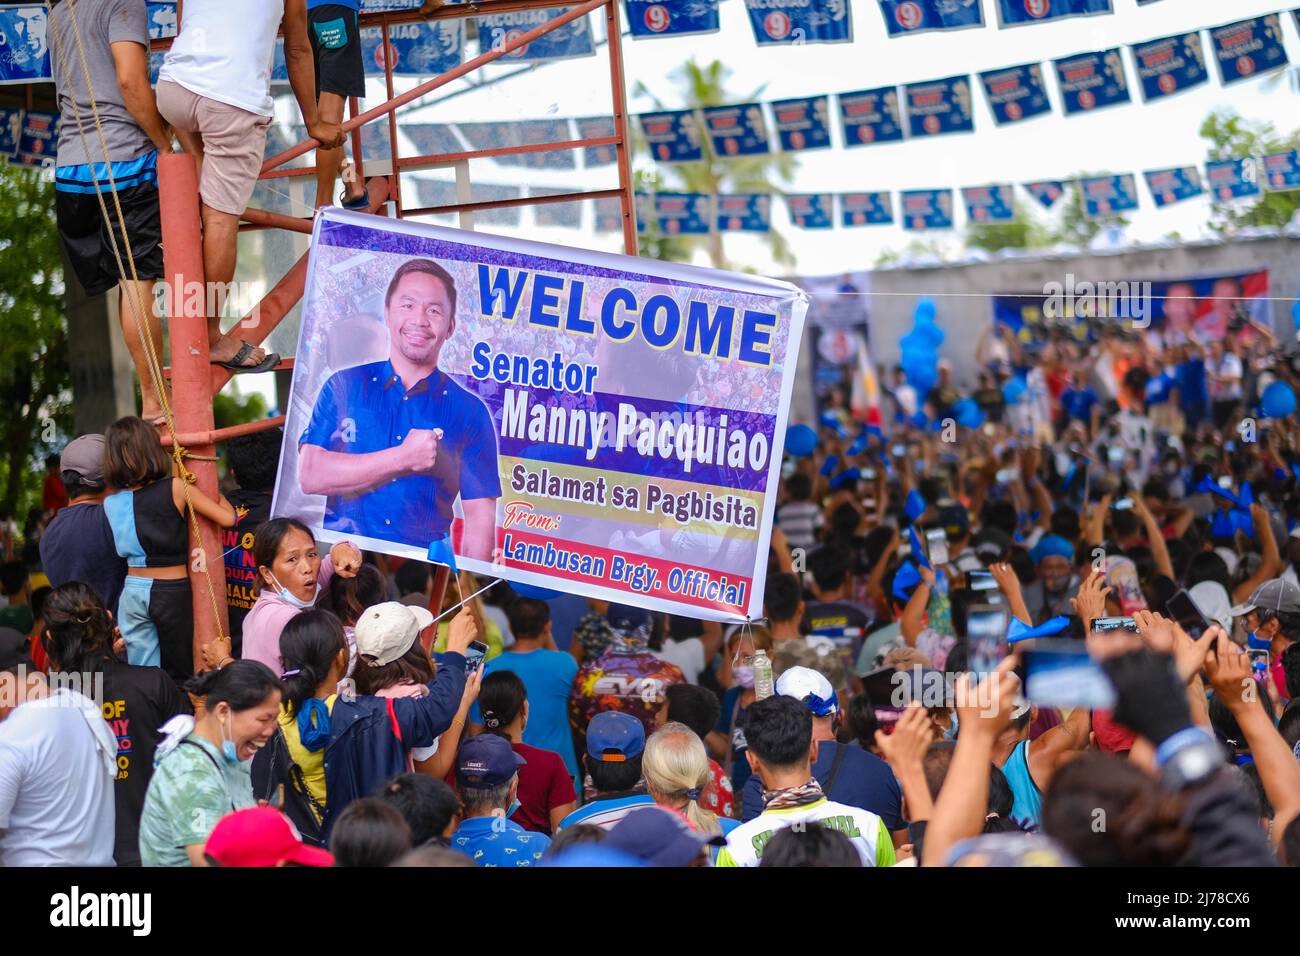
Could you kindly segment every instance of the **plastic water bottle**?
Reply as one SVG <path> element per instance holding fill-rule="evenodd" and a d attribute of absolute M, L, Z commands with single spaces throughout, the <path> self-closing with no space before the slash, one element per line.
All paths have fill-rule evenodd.
<path fill-rule="evenodd" d="M 773 668 L 765 650 L 760 649 L 755 652 L 752 662 L 755 694 L 757 700 L 762 700 L 772 696 L 774 692 L 774 685 Z"/>

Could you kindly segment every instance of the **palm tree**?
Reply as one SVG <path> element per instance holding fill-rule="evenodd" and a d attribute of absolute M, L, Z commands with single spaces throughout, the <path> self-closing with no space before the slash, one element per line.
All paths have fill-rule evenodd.
<path fill-rule="evenodd" d="M 655 180 L 683 191 L 716 195 L 726 193 L 777 193 L 791 182 L 798 165 L 797 157 L 780 151 L 762 155 L 728 158 L 719 157 L 714 151 L 709 137 L 704 137 L 702 161 L 688 163 L 664 164 L 656 169 Z M 692 59 L 669 75 L 681 88 L 685 108 L 694 109 L 758 101 L 767 86 L 761 87 L 746 97 L 728 93 L 726 84 L 732 70 L 716 60 L 702 66 Z M 723 238 L 714 220 L 708 237 L 694 237 L 688 248 L 704 243 L 712 265 L 716 268 L 728 268 L 723 246 Z M 774 259 L 784 265 L 793 265 L 794 257 L 784 236 L 774 229 L 765 234 Z M 638 80 L 634 92 L 648 96 L 660 110 L 669 108 L 643 83 Z"/>

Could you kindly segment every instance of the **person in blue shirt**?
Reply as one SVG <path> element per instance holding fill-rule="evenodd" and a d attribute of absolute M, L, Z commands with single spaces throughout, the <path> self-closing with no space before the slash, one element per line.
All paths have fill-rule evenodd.
<path fill-rule="evenodd" d="M 555 649 L 551 633 L 550 609 L 545 601 L 517 596 L 505 610 L 516 642 L 509 650 L 486 663 L 484 677 L 499 671 L 513 671 L 525 685 L 528 702 L 528 720 L 523 732 L 523 742 L 531 746 L 559 753 L 570 776 L 577 778 L 579 771 L 568 721 L 568 701 L 578 666 L 572 655 Z M 480 733 L 483 721 L 477 701 L 471 711 L 472 733 Z"/>
<path fill-rule="evenodd" d="M 621 711 L 604 711 L 594 716 L 589 722 L 586 733 L 587 751 L 584 762 L 591 779 L 594 795 L 587 804 L 568 814 L 559 824 L 557 831 L 580 823 L 609 831 L 633 810 L 646 806 L 655 806 L 655 801 L 646 791 L 642 775 L 642 760 L 646 742 L 645 729 L 640 719 Z"/>
<path fill-rule="evenodd" d="M 518 769 L 526 761 L 512 750 L 509 740 L 496 734 L 485 734 L 463 741 L 456 757 L 456 781 L 464 816 L 463 821 L 450 840 L 451 848 L 464 854 L 481 867 L 525 867 L 537 865 L 550 845 L 550 838 L 543 834 L 526 830 L 508 818 L 517 807 Z"/>
<path fill-rule="evenodd" d="M 1090 435 L 1095 434 L 1098 422 L 1096 421 L 1099 404 L 1099 399 L 1096 393 L 1087 383 L 1083 372 L 1075 371 L 1072 376 L 1071 386 L 1061 393 L 1060 404 L 1066 424 L 1075 420 L 1083 422 L 1088 428 Z"/>
<path fill-rule="evenodd" d="M 493 419 L 482 401 L 438 368 L 439 352 L 455 331 L 456 285 L 450 274 L 438 263 L 420 258 L 407 260 L 395 273 L 385 295 L 385 319 L 391 341 L 390 358 L 336 372 L 321 389 L 308 425 L 300 437 L 299 481 L 305 494 L 326 495 L 325 529 L 423 548 L 449 535 L 455 499 L 459 496 L 465 521 L 459 555 L 489 562 L 495 545 L 497 500 L 501 493 Z"/>

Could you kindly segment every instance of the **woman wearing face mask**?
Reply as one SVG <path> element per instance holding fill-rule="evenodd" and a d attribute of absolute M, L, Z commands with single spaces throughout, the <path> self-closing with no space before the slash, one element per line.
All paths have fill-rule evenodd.
<path fill-rule="evenodd" d="M 204 715 L 198 721 L 187 715 L 173 717 L 161 730 L 167 736 L 157 747 L 154 771 L 145 800 L 139 831 L 140 855 L 143 866 L 206 866 L 203 847 L 216 823 L 227 813 L 256 805 L 248 765 L 275 732 L 281 697 L 281 683 L 264 664 L 254 661 L 236 661 L 221 669 L 203 673 L 185 685 L 189 693 L 206 699 Z"/>
<path fill-rule="evenodd" d="M 260 661 L 277 674 L 283 673 L 279 644 L 283 628 L 294 616 L 313 606 L 333 576 L 355 577 L 362 566 L 361 552 L 349 542 L 336 543 L 323 560 L 309 528 L 294 518 L 274 518 L 255 528 L 254 558 L 258 566 L 258 578 L 255 585 L 258 597 L 243 622 L 242 659 Z M 211 643 L 204 648 L 205 659 L 214 666 L 230 654 L 229 641 Z"/>
<path fill-rule="evenodd" d="M 409 770 L 408 757 L 417 749 L 437 748 L 441 734 L 455 731 L 447 749 L 454 752 L 469 702 L 465 700 L 466 678 L 465 650 L 477 634 L 472 614 L 463 610 L 451 623 L 448 649 L 435 677 L 425 671 L 423 693 L 391 697 L 367 695 L 366 672 L 379 669 L 417 644 L 421 626 L 433 624 L 429 612 L 392 602 L 367 609 L 357 624 L 357 695 L 341 683 L 348 665 L 348 648 L 340 622 L 330 611 L 308 610 L 289 619 L 280 638 L 286 704 L 278 715 L 279 731 L 254 763 L 253 777 L 258 798 L 271 800 L 282 783 L 286 793 L 286 812 L 307 840 L 324 844 L 340 811 L 353 801 L 373 794 L 389 779 Z"/>
<path fill-rule="evenodd" d="M 743 728 L 746 711 L 756 698 L 752 662 L 753 653 L 761 649 L 772 655 L 772 637 L 766 628 L 753 628 L 747 631 L 738 631 L 728 642 L 718 677 L 721 684 L 729 687 L 723 697 L 719 722 L 705 742 L 712 755 L 730 774 L 734 793 L 740 794 L 752 771 L 745 757 L 747 748 Z"/>

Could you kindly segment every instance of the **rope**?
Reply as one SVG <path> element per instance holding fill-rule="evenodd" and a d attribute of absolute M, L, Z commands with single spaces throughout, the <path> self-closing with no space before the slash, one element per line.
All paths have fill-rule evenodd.
<path fill-rule="evenodd" d="M 185 463 L 186 458 L 197 460 L 216 460 L 211 456 L 194 456 L 179 443 L 170 401 L 165 385 L 162 365 L 147 329 L 146 312 L 139 288 L 140 280 L 113 174 L 109 152 L 76 12 L 77 0 L 63 0 L 67 10 L 103 160 L 118 226 L 125 246 L 130 275 L 130 293 L 125 297 L 134 311 L 137 331 L 143 343 L 149 369 L 172 444 L 171 454 L 183 486 L 186 508 L 193 540 L 201 549 L 202 541 L 198 518 L 191 496 L 191 486 L 198 480 Z M 69 67 L 60 47 L 59 31 L 53 28 L 53 1 L 45 0 L 47 19 L 51 21 L 49 34 L 52 50 L 60 65 L 64 86 L 69 89 L 69 97 L 82 147 L 87 159 L 92 155 L 81 111 L 71 91 Z M 205 566 L 203 574 L 219 641 L 226 641 L 210 567 Z M 109 232 L 110 243 L 121 282 L 129 282 L 116 232 L 110 225 Z M 92 161 L 90 167 L 100 209 L 106 223 L 111 221 L 103 195 L 103 186 Z"/>

